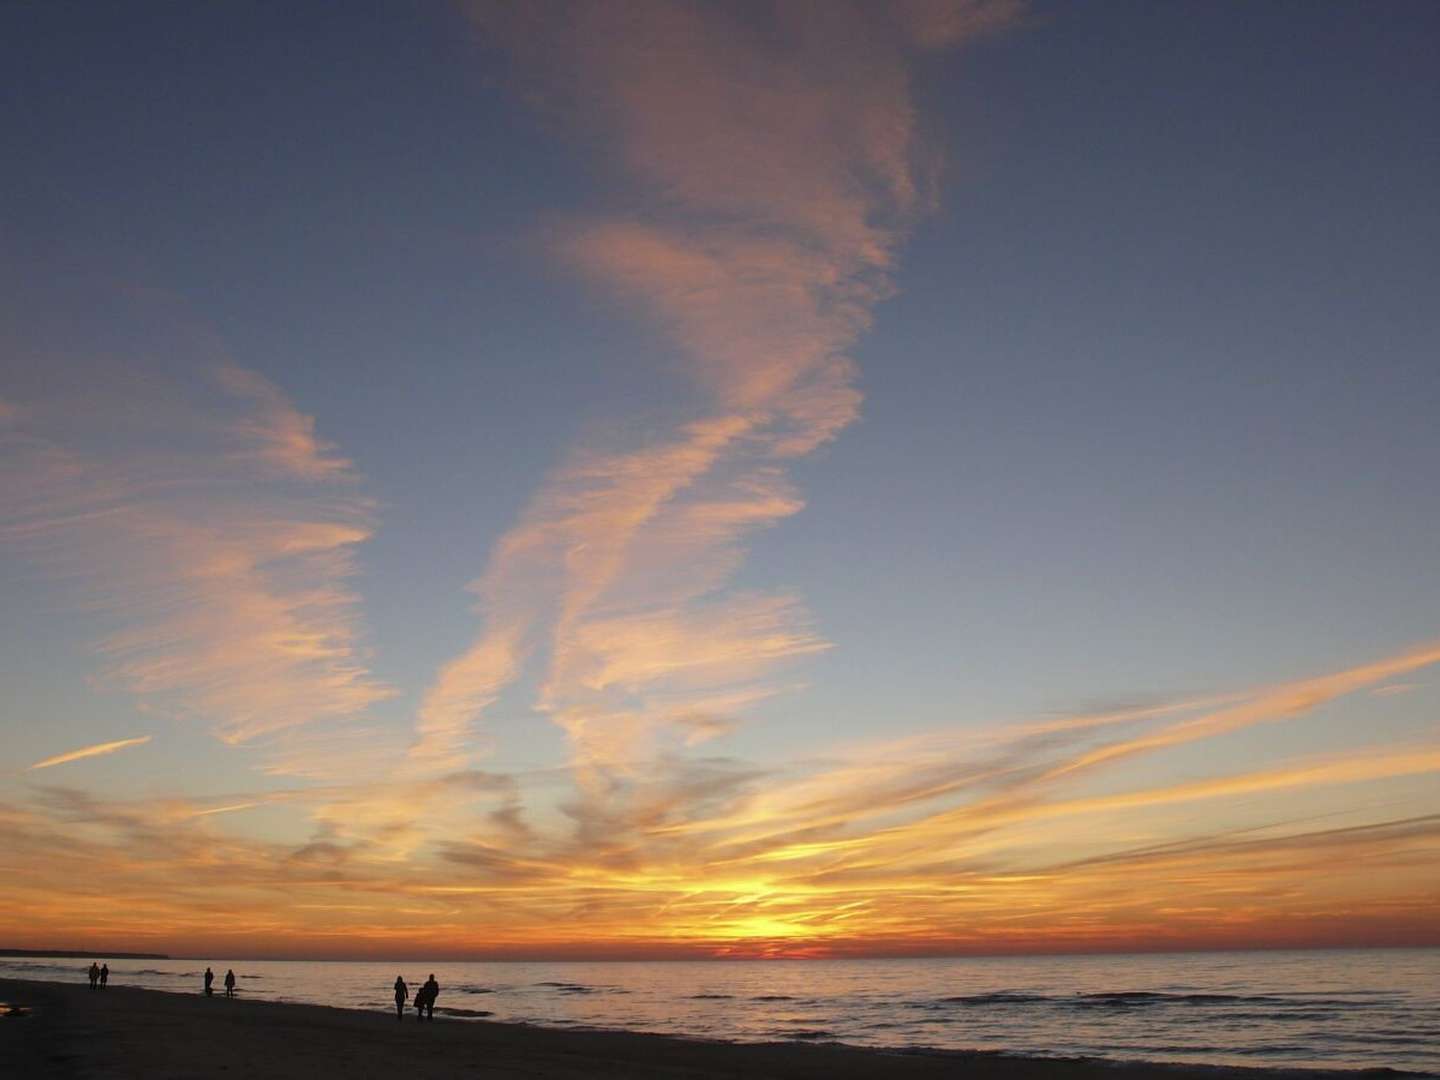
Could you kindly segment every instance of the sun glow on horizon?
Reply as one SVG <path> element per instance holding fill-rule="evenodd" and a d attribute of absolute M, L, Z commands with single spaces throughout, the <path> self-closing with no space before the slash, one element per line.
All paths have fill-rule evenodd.
<path fill-rule="evenodd" d="M 1412 266 L 1361 292 L 1346 275 L 1408 258 L 1397 184 L 1385 152 L 1308 174 L 1330 131 L 1278 120 L 1314 193 L 1378 176 L 1354 222 L 1308 211 L 1286 157 L 1190 70 L 1155 99 L 1112 101 L 1113 86 L 1154 83 L 1154 68 L 1089 76 L 1119 120 L 1076 125 L 1069 63 L 1054 64 L 1047 40 L 1089 57 L 1088 12 L 1045 25 L 1022 0 L 514 4 L 469 0 L 440 14 L 310 12 L 240 35 L 216 12 L 176 13 L 175 41 L 293 40 L 267 96 L 215 59 L 132 63 L 138 105 L 83 70 L 71 95 L 35 84 L 56 146 L 18 182 L 34 255 L 0 256 L 0 571 L 7 768 L 0 773 L 1 945 L 299 957 L 842 957 L 1440 943 L 1440 656 L 1433 591 L 1433 347 L 1399 282 L 1434 280 Z M 353 101 L 295 61 L 338 46 Z M 227 94 L 192 91 L 190 69 L 228 71 Z M 135 56 L 192 55 L 136 31 Z M 390 70 L 398 33 L 426 62 Z M 1283 118 L 1289 83 L 1249 107 Z"/>
<path fill-rule="evenodd" d="M 176 952 L 207 946 L 274 955 L 397 955 L 443 948 L 461 956 L 753 956 L 900 955 L 1374 943 L 1411 944 L 1437 940 L 1431 887 L 1440 838 L 1440 812 L 1397 814 L 1391 780 L 1440 772 L 1440 746 L 1413 745 L 1361 760 L 1326 757 L 1163 786 L 1073 797 L 1068 790 L 1135 754 L 1161 754 L 1183 740 L 1231 735 L 1237 713 L 1248 726 L 1305 723 L 1332 701 L 1440 662 L 1430 647 L 1343 672 L 1249 693 L 1243 703 L 1103 726 L 1076 724 L 1068 741 L 1024 735 L 993 745 L 990 759 L 901 739 L 895 760 L 880 745 L 861 748 L 853 759 L 763 778 L 736 769 L 718 806 L 713 776 L 698 792 L 667 781 L 665 807 L 652 803 L 645 819 L 612 824 L 614 842 L 604 847 L 530 829 L 523 837 L 483 824 L 498 804 L 475 772 L 454 773 L 439 783 L 486 793 L 467 820 L 486 831 L 460 840 L 453 821 L 412 821 L 403 858 L 376 844 L 399 818 L 389 807 L 424 798 L 426 782 L 404 784 L 397 801 L 384 786 L 334 785 L 219 798 L 214 805 L 165 799 L 106 802 L 67 788 L 45 788 L 30 811 L 10 810 L 4 826 L 16 849 L 34 857 L 11 891 L 30 916 L 18 944 L 65 940 L 138 942 Z M 352 824 L 331 841 L 292 846 L 260 843 L 219 827 L 231 810 L 292 803 L 341 822 L 332 807 L 366 805 L 378 828 Z M 1246 823 L 1225 829 L 1136 821 L 1133 809 L 1188 805 L 1199 800 L 1242 808 Z M 1304 813 L 1295 797 L 1337 788 L 1390 793 L 1391 814 L 1376 821 L 1369 798 L 1356 798 L 1353 811 Z M 671 831 L 704 812 L 704 834 Z M 76 890 L 73 878 L 94 874 L 95 890 Z"/>

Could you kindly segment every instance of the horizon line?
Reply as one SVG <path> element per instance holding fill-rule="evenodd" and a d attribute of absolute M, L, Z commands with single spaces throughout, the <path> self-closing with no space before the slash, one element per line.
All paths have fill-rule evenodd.
<path fill-rule="evenodd" d="M 424 954 L 409 956 L 355 956 L 227 954 L 223 953 L 193 954 L 138 953 L 132 950 L 97 950 L 14 948 L 0 947 L 0 962 L 7 958 L 102 959 L 146 959 L 206 961 L 221 957 L 235 961 L 309 963 L 602 963 L 753 962 L 797 961 L 802 962 L 1053 958 L 1103 956 L 1151 956 L 1268 952 L 1312 952 L 1394 950 L 1440 950 L 1440 942 L 1421 943 L 1397 943 L 1306 945 L 1239 945 L 1223 947 L 1176 947 L 1026 951 L 899 953 L 856 955 L 753 954 L 749 955 L 677 955 L 673 953 L 631 956 L 501 955 L 444 956 Z"/>

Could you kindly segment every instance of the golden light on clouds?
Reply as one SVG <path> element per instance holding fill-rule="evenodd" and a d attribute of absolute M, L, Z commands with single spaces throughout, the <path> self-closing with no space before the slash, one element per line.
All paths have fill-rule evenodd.
<path fill-rule="evenodd" d="M 180 799 L 101 800 L 71 788 L 45 787 L 26 805 L 0 806 L 0 838 L 24 865 L 11 890 L 27 923 L 6 928 L 30 943 L 58 933 L 188 948 L 313 955 L 434 953 L 437 943 L 460 955 L 854 955 L 1434 940 L 1440 926 L 1433 903 L 1440 859 L 1440 812 L 1422 796 L 1440 770 L 1440 744 L 1372 747 L 1354 755 L 1288 758 L 1262 767 L 1136 789 L 1112 774 L 1132 755 L 1157 757 L 1173 749 L 1180 734 L 1211 740 L 1272 723 L 1303 725 L 1332 702 L 1440 660 L 1431 648 L 1246 695 L 1236 704 L 1146 708 L 1122 725 L 1048 723 L 1043 738 L 1023 723 L 964 741 L 910 738 L 856 747 L 831 761 L 756 770 L 731 761 L 654 760 L 617 807 L 582 799 L 570 813 L 602 815 L 590 822 L 526 823 L 540 791 L 530 778 L 461 770 L 435 777 Z M 320 830 L 307 842 L 261 841 L 225 824 L 269 805 L 310 816 Z M 1417 777 L 1408 799 L 1391 785 Z M 1183 816 L 1201 802 L 1205 816 Z"/>
<path fill-rule="evenodd" d="M 1277 668 L 1219 665 L 1245 675 L 1209 678 L 1183 645 L 1174 671 L 1143 671 L 1118 706 L 992 717 L 981 693 L 923 701 L 904 673 L 876 671 L 875 704 L 790 704 L 828 656 L 865 658 L 866 625 L 837 630 L 785 573 L 741 575 L 751 544 L 806 512 L 805 474 L 861 415 L 857 346 L 898 286 L 903 242 L 934 209 L 940 160 L 923 135 L 914 83 L 921 53 L 959 46 L 1022 17 L 1012 0 L 710 4 L 636 0 L 537 5 L 475 1 L 462 17 L 513 63 L 509 81 L 580 147 L 606 195 L 548 217 L 530 243 L 574 287 L 626 313 L 671 366 L 650 414 L 536 428 L 548 449 L 523 460 L 528 485 L 499 510 L 464 486 L 490 459 L 407 471 L 374 444 L 331 443 L 314 409 L 360 437 L 360 373 L 343 365 L 285 388 L 253 368 L 284 371 L 288 356 L 243 365 L 165 315 L 97 314 L 91 355 L 56 331 L 76 370 L 27 354 L 23 394 L 0 397 L 0 541 L 76 642 L 74 681 L 91 680 L 97 719 L 56 746 L 138 728 L 154 732 L 50 755 L 50 744 L 21 753 L 0 807 L 7 876 L 0 941 L 19 946 L 116 946 L 237 955 L 808 956 L 1301 944 L 1440 943 L 1440 743 L 1424 720 L 1440 644 L 1319 663 L 1320 675 L 1254 687 Z M 828 570 L 837 592 L 861 577 L 878 596 L 894 581 L 938 594 L 907 630 L 932 674 L 959 655 L 942 621 L 983 623 L 945 581 L 849 563 Z M 419 528 L 469 517 L 442 578 L 418 565 L 452 539 L 397 544 L 371 562 L 390 496 L 403 485 Z M 955 462 L 938 452 L 905 479 L 915 503 L 940 502 Z M 1044 685 L 1046 658 L 1023 637 L 1003 678 Z M 386 642 L 371 640 L 365 589 L 380 612 L 414 607 Z M 891 557 L 933 542 L 899 513 Z M 393 239 L 454 233 L 416 221 L 375 233 Z M 49 770 L 154 742 L 150 750 L 87 769 Z M 458 394 L 451 423 L 480 428 L 483 414 Z M 1040 589 L 1021 600 L 1027 631 L 1046 615 Z M 1010 482 L 998 464 L 973 466 L 997 490 Z M 358 464 L 374 462 L 392 486 L 371 488 Z M 905 619 L 910 597 L 895 591 L 882 600 Z"/>
<path fill-rule="evenodd" d="M 38 770 L 93 757 L 107 755 L 123 749 L 148 743 L 152 737 L 148 735 L 97 744 L 48 757 L 29 766 L 30 770 Z"/>

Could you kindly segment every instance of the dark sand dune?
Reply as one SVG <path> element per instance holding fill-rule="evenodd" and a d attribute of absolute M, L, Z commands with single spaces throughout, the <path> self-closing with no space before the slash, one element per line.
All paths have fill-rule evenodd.
<path fill-rule="evenodd" d="M 522 1025 L 438 1019 L 421 1025 L 410 1010 L 402 1024 L 390 1013 L 171 994 L 116 986 L 94 991 L 83 985 L 0 980 L 0 1001 L 25 1008 L 25 1017 L 0 1017 L 0 1077 L 144 1078 L 148 1080 L 224 1076 L 305 1080 L 456 1077 L 630 1077 L 843 1080 L 847 1078 L 935 1078 L 1097 1080 L 1254 1078 L 1400 1076 L 1392 1072 L 1324 1073 L 1021 1059 L 981 1053 L 895 1053 L 831 1045 L 727 1044 L 632 1033 L 559 1031 Z"/>

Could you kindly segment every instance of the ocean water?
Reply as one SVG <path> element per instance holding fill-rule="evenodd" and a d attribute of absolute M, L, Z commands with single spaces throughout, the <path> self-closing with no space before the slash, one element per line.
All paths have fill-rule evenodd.
<path fill-rule="evenodd" d="M 197 993 L 207 963 L 220 979 L 233 967 L 243 997 L 393 1011 L 392 984 L 398 973 L 415 989 L 433 971 L 442 988 L 436 1013 L 459 1019 L 491 1018 L 555 1027 L 619 1028 L 740 1041 L 836 1041 L 859 1045 L 987 1049 L 1039 1055 L 1075 1055 L 1220 1064 L 1352 1068 L 1384 1066 L 1440 1075 L 1440 948 L 1109 956 L 870 960 L 519 963 L 515 962 L 311 962 L 232 960 L 222 957 L 162 961 L 118 960 L 110 963 L 112 984 Z M 84 982 L 87 960 L 0 957 L 0 976 Z"/>

